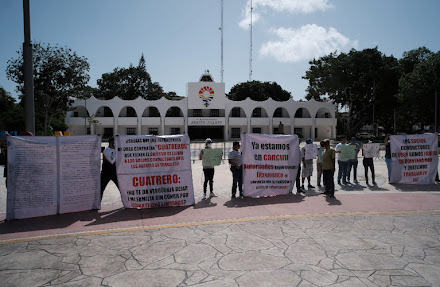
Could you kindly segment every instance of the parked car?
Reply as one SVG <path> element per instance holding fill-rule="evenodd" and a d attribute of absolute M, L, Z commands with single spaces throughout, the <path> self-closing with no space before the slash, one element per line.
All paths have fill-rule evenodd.
<path fill-rule="evenodd" d="M 357 134 L 357 138 L 361 138 L 359 139 L 363 138 L 366 139 L 374 137 L 373 136 L 373 134 L 365 132 L 362 132 Z"/>

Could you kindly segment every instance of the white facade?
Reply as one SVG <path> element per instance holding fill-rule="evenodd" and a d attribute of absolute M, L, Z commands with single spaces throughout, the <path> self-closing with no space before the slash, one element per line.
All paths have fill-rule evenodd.
<path fill-rule="evenodd" d="M 327 102 L 318 102 L 314 100 L 303 102 L 291 100 L 280 102 L 270 99 L 262 102 L 254 101 L 248 98 L 242 101 L 231 101 L 225 97 L 225 83 L 206 82 L 201 81 L 188 84 L 188 96 L 180 100 L 168 100 L 163 97 L 159 100 L 151 101 L 140 98 L 130 101 L 121 99 L 116 97 L 110 100 L 99 100 L 93 97 L 87 100 L 75 100 L 73 105 L 74 110 L 67 113 L 66 122 L 72 135 L 83 135 L 88 132 L 92 134 L 103 134 L 105 139 L 116 134 L 149 134 L 166 135 L 187 133 L 192 140 L 204 139 L 209 137 L 215 140 L 238 140 L 241 133 L 288 134 L 297 134 L 301 139 L 310 137 L 316 140 L 326 138 L 335 138 L 336 130 L 335 105 Z M 86 118 L 87 114 L 97 123 L 92 123 Z"/>

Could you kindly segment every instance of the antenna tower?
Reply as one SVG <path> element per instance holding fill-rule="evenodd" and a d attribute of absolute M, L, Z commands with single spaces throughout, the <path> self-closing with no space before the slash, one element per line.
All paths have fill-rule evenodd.
<path fill-rule="evenodd" d="M 252 40 L 253 42 L 252 35 L 252 15 L 253 9 L 252 0 L 251 0 L 250 15 L 250 44 L 249 57 L 250 55 L 249 64 L 249 81 L 252 81 L 252 72 L 253 74 L 252 67 Z"/>
<path fill-rule="evenodd" d="M 223 59 L 223 5 L 224 1 L 222 0 L 221 1 L 221 25 L 220 29 L 221 33 L 221 80 L 222 84 L 224 81 L 224 77 L 223 79 L 224 74 Z"/>

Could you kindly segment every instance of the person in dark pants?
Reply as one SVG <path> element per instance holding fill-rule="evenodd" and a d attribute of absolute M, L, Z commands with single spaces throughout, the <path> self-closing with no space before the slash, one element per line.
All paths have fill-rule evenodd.
<path fill-rule="evenodd" d="M 119 189 L 116 168 L 116 158 L 115 151 L 114 138 L 110 138 L 109 141 L 109 146 L 105 148 L 102 152 L 103 156 L 102 168 L 101 173 L 101 199 L 102 201 L 103 194 L 106 187 L 108 183 L 109 183 L 111 179 Z"/>
<path fill-rule="evenodd" d="M 216 196 L 213 191 L 213 186 L 214 170 L 214 166 L 203 166 L 204 178 L 203 190 L 204 194 L 203 195 L 203 199 L 206 199 L 207 186 L 209 182 L 210 190 L 210 197 L 214 197 Z M 206 149 L 211 149 L 212 141 L 209 137 L 205 141 L 205 148 L 200 151 L 199 159 L 203 161 L 204 151 Z"/>
<path fill-rule="evenodd" d="M 297 168 L 298 168 L 296 180 L 297 194 L 300 193 L 305 193 L 305 192 L 301 187 L 301 165 L 303 154 L 301 151 L 300 147 L 298 150 L 298 163 Z M 299 140 L 299 144 L 301 141 L 302 140 Z"/>
<path fill-rule="evenodd" d="M 323 178 L 324 182 L 325 190 L 326 191 L 321 194 L 325 194 L 331 197 L 334 197 L 335 187 L 334 181 L 335 163 L 335 151 L 334 149 L 330 147 L 330 140 L 326 139 L 324 141 L 324 146 L 325 150 L 322 156 L 322 162 Z"/>
<path fill-rule="evenodd" d="M 435 178 L 435 182 L 440 182 L 439 174 L 438 171 Z M 439 142 L 438 146 L 440 147 L 440 133 L 438 133 L 438 144 Z"/>
<path fill-rule="evenodd" d="M 375 185 L 376 185 L 375 178 L 375 171 L 374 167 L 373 158 L 371 157 L 366 157 L 364 154 L 364 150 L 362 150 L 362 155 L 364 156 L 363 163 L 364 168 L 365 172 L 365 177 L 367 186 L 369 184 L 368 175 L 368 169 L 370 169 L 371 173 L 372 184 Z"/>
<path fill-rule="evenodd" d="M 7 131 L 3 136 L 0 141 L 0 145 L 1 153 L 4 161 L 5 162 L 1 164 L 4 164 L 4 173 L 3 175 L 5 179 L 5 185 L 7 188 L 7 165 L 8 167 L 7 158 L 7 139 L 10 135 Z"/>
<path fill-rule="evenodd" d="M 240 193 L 240 196 L 243 196 L 242 183 L 242 166 L 243 162 L 242 159 L 242 155 L 240 151 L 240 143 L 236 141 L 234 142 L 233 143 L 233 148 L 229 151 L 228 156 L 231 171 L 233 176 L 232 193 L 231 199 L 232 198 L 236 198 L 236 195 L 237 185 Z"/>
<path fill-rule="evenodd" d="M 388 172 L 388 181 L 390 181 L 390 179 L 392 171 L 392 166 L 391 153 L 390 138 L 390 134 L 387 134 L 384 140 L 385 148 L 385 160 Z"/>

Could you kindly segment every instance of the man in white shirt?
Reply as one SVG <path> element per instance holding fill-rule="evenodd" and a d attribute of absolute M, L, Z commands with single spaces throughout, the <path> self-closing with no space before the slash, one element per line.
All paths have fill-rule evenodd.
<path fill-rule="evenodd" d="M 238 150 L 240 150 L 240 144 L 238 141 L 234 141 L 236 142 L 233 142 L 233 148 L 229 151 L 228 156 L 230 167 L 233 177 L 232 191 L 232 195 L 231 198 L 236 198 L 236 195 L 237 185 L 239 190 L 240 196 L 243 196 L 242 185 L 242 163 L 243 165 L 242 157 L 242 153 Z"/>
<path fill-rule="evenodd" d="M 347 139 L 346 138 L 342 138 L 340 143 L 337 144 L 335 148 L 335 152 L 337 153 L 338 157 L 338 177 L 337 181 L 340 186 L 341 182 L 341 178 L 343 184 L 347 184 L 347 175 L 348 163 L 348 159 L 341 153 L 342 149 L 346 144 Z"/>

